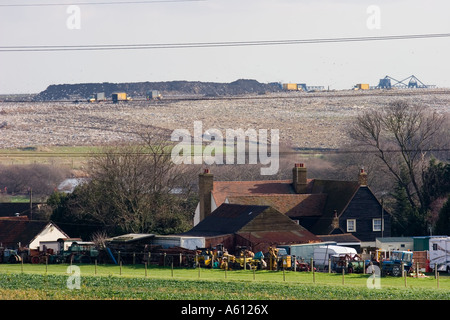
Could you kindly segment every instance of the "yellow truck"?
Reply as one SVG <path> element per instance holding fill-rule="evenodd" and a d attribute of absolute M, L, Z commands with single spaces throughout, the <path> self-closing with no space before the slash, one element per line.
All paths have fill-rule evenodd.
<path fill-rule="evenodd" d="M 120 93 L 113 93 L 112 95 L 112 99 L 113 103 L 116 103 L 122 101 L 131 101 L 131 97 L 128 96 L 127 93 L 123 92 L 118 92 Z"/>
<path fill-rule="evenodd" d="M 295 83 L 284 83 L 283 86 L 283 90 L 292 91 L 297 91 L 298 89 L 298 85 Z"/>
<path fill-rule="evenodd" d="M 354 90 L 369 90 L 370 88 L 369 84 L 357 84 L 356 86 L 355 84 Z"/>

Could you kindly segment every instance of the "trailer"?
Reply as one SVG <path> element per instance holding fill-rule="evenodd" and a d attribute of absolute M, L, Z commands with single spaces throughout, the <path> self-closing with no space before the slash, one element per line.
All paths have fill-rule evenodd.
<path fill-rule="evenodd" d="M 450 237 L 444 236 L 446 237 L 434 237 L 429 239 L 429 263 L 430 267 L 434 270 L 437 265 L 437 270 L 446 272 L 450 273 Z"/>
<path fill-rule="evenodd" d="M 305 261 L 309 263 L 310 259 L 314 258 L 314 249 L 317 248 L 321 246 L 337 245 L 337 243 L 333 241 L 329 241 L 331 242 L 323 242 L 313 243 L 299 244 L 283 245 L 279 245 L 276 247 L 286 249 L 287 253 L 292 256 L 295 256 L 296 260 L 299 261 Z"/>
<path fill-rule="evenodd" d="M 337 257 L 345 255 L 352 259 L 357 256 L 357 252 L 354 248 L 334 245 L 322 246 L 324 245 L 314 248 L 314 253 L 313 257 L 314 261 L 314 266 L 320 269 L 327 269 L 329 264 L 329 260 L 333 260 L 333 257 Z"/>
<path fill-rule="evenodd" d="M 162 98 L 162 93 L 161 95 L 160 91 L 156 90 L 152 90 L 152 91 L 147 92 L 146 99 L 149 100 L 161 100 Z"/>
<path fill-rule="evenodd" d="M 195 250 L 198 248 L 205 248 L 205 238 L 203 237 L 188 236 L 170 235 L 155 235 L 151 243 L 153 245 L 158 245 L 165 249 L 173 247 L 179 247 L 191 250 Z"/>
<path fill-rule="evenodd" d="M 95 102 L 106 101 L 106 97 L 104 92 L 101 92 L 97 93 L 89 97 L 88 102 Z"/>

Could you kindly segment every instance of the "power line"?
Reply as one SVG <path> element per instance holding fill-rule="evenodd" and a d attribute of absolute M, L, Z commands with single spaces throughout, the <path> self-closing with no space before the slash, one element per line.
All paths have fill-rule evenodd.
<path fill-rule="evenodd" d="M 121 50 L 166 49 L 201 48 L 226 47 L 264 46 L 283 45 L 315 44 L 332 43 L 362 42 L 383 41 L 421 39 L 440 38 L 446 38 L 450 37 L 450 33 L 439 33 L 437 34 L 394 35 L 382 36 L 360 37 L 328 38 L 304 39 L 276 40 L 237 41 L 211 42 L 170 43 L 126 44 L 111 44 L 89 45 L 44 45 L 22 46 L 0 46 L 0 52 L 36 52 L 43 51 L 47 52 L 60 51 L 90 51 Z"/>
<path fill-rule="evenodd" d="M 87 152 L 52 152 L 48 153 L 42 152 L 33 152 L 29 153 L 25 152 L 12 152 L 10 153 L 6 152 L 0 153 L 0 158 L 8 158 L 21 157 L 25 158 L 29 157 L 34 158 L 32 157 L 40 158 L 38 157 L 49 158 L 63 158 L 82 157 L 103 156 L 108 154 L 119 155 L 147 155 L 151 157 L 152 153 L 142 152 L 119 152 L 121 151 L 111 152 L 95 151 L 91 153 Z M 304 149 L 300 148 L 292 151 L 281 151 L 276 154 L 281 156 L 285 155 L 308 154 L 352 154 L 373 154 L 380 152 L 377 150 L 358 150 L 338 149 L 316 148 L 306 148 Z M 424 152 L 450 152 L 450 148 L 444 148 L 440 149 L 430 148 L 431 149 L 420 150 Z M 418 150 L 406 150 L 392 149 L 383 151 L 386 153 L 416 152 Z M 192 152 L 189 156 L 202 156 L 204 152 Z M 171 151 L 164 151 L 159 154 L 161 155 L 171 155 Z M 254 155 L 259 154 L 252 152 L 246 152 L 245 155 Z M 227 152 L 223 152 L 223 156 L 225 156 Z"/>
<path fill-rule="evenodd" d="M 168 3 L 191 2 L 202 2 L 208 0 L 154 0 L 146 1 L 124 1 L 110 2 L 112 1 L 104 2 L 84 2 L 62 3 L 42 3 L 20 4 L 0 4 L 0 7 L 41 7 L 60 6 L 81 5 L 85 6 L 86 5 L 116 5 L 139 4 L 149 4 Z"/>

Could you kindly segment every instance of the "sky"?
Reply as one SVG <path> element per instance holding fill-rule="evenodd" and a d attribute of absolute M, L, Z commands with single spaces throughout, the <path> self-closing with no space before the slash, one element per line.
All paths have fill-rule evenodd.
<path fill-rule="evenodd" d="M 323 86 L 338 90 L 351 88 L 359 82 L 376 86 L 379 80 L 387 75 L 399 80 L 415 75 L 422 82 L 440 87 L 450 87 L 450 37 L 375 41 L 270 45 L 260 46 L 172 48 L 112 50 L 54 51 L 5 51 L 6 47 L 112 45 L 201 43 L 212 43 L 238 41 L 247 42 L 275 40 L 289 40 L 450 33 L 450 0 L 419 0 L 346 0 L 342 1 L 306 0 L 135 0 L 0 0 L 0 94 L 25 93 L 39 93 L 52 84 L 108 82 L 170 81 L 174 80 L 230 82 L 240 79 L 254 79 L 262 83 L 277 82 L 305 83 L 312 86 Z"/>

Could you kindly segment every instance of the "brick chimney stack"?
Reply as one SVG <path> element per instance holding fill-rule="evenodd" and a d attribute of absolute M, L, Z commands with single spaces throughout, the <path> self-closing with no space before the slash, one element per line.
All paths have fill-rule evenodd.
<path fill-rule="evenodd" d="M 307 170 L 303 163 L 296 163 L 293 169 L 293 186 L 295 190 L 295 192 L 299 194 L 306 193 L 307 189 Z"/>
<path fill-rule="evenodd" d="M 203 173 L 199 174 L 199 198 L 200 210 L 199 221 L 201 221 L 211 213 L 211 193 L 213 189 L 213 174 L 211 174 L 209 169 L 204 169 Z"/>
<path fill-rule="evenodd" d="M 365 168 L 361 168 L 358 177 L 358 182 L 360 186 L 367 186 L 368 184 L 368 179 L 367 174 L 364 169 Z"/>

